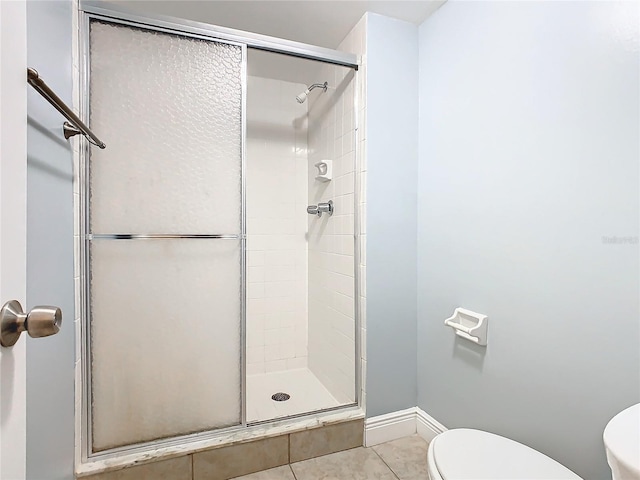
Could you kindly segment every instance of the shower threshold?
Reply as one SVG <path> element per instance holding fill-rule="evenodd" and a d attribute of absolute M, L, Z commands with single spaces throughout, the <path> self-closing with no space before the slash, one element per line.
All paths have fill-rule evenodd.
<path fill-rule="evenodd" d="M 88 458 L 76 464 L 76 479 L 100 473 L 117 470 L 133 466 L 181 456 L 212 449 L 286 434 L 318 427 L 341 423 L 346 421 L 364 419 L 364 410 L 356 404 L 350 404 L 311 413 L 305 413 L 291 417 L 264 421 L 244 426 L 231 427 L 223 430 L 193 434 L 167 440 L 142 444 L 132 449 L 113 451 Z"/>

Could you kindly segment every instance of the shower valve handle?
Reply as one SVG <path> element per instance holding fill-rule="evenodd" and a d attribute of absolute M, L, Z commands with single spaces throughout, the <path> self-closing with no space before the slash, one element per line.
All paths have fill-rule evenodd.
<path fill-rule="evenodd" d="M 321 218 L 322 213 L 328 213 L 330 217 L 334 211 L 333 203 L 330 199 L 327 203 L 322 202 L 317 205 L 311 205 L 307 207 L 307 213 L 312 215 L 316 215 Z"/>
<path fill-rule="evenodd" d="M 327 213 L 331 216 L 333 213 L 333 204 L 332 200 L 327 201 L 329 202 L 323 203 L 319 203 L 318 206 L 318 211 L 321 213 Z"/>

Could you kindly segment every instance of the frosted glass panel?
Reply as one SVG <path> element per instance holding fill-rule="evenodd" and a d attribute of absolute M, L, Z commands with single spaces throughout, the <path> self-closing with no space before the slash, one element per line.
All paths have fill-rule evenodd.
<path fill-rule="evenodd" d="M 91 246 L 91 297 L 93 437 L 94 451 L 171 436 L 239 424 L 241 407 L 240 249 L 237 240 L 137 240 L 129 241 L 95 240 Z"/>
<path fill-rule="evenodd" d="M 91 148 L 90 164 L 91 228 L 93 233 L 238 233 L 240 229 L 241 205 L 242 49 L 238 46 L 113 25 L 95 21 L 90 24 L 90 125 L 108 145 L 106 150 Z"/>

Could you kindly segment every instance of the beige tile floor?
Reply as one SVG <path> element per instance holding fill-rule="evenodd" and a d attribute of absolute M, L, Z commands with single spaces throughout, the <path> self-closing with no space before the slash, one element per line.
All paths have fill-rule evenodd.
<path fill-rule="evenodd" d="M 427 474 L 426 457 L 428 444 L 420 437 L 415 435 L 368 448 L 361 447 L 292 464 L 236 478 L 235 480 L 427 480 Z"/>

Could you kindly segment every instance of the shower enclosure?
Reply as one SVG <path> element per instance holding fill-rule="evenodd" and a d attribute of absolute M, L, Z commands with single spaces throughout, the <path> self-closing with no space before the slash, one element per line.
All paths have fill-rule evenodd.
<path fill-rule="evenodd" d="M 82 4 L 81 31 L 82 56 L 81 113 L 103 136 L 109 148 L 100 150 L 84 145 L 81 155 L 82 315 L 82 430 L 84 459 L 101 458 L 244 431 L 261 424 L 358 406 L 359 365 L 358 358 L 356 177 L 356 58 L 352 55 L 186 21 L 145 17 Z"/>

